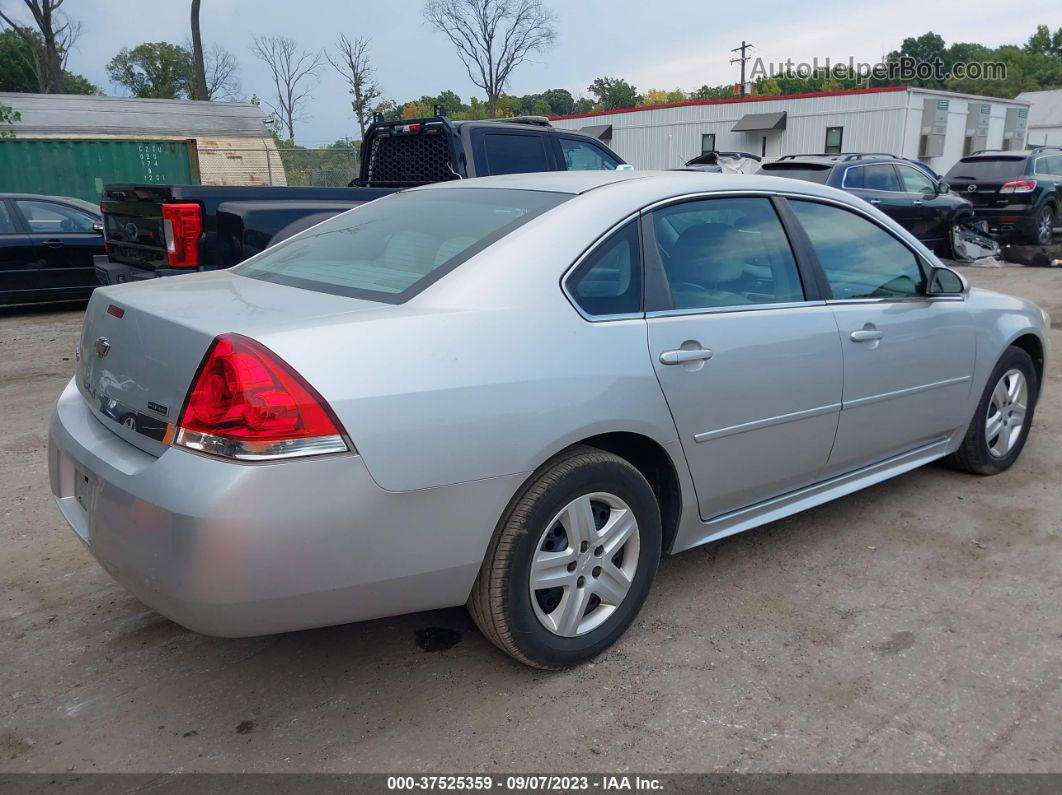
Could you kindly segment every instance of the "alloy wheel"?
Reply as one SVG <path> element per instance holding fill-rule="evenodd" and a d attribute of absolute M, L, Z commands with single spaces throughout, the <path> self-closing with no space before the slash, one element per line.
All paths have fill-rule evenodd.
<path fill-rule="evenodd" d="M 531 565 L 529 584 L 531 602 L 537 619 L 551 633 L 565 637 L 576 637 L 587 634 L 603 624 L 625 599 L 634 579 L 639 560 L 640 538 L 638 524 L 634 513 L 624 501 L 612 494 L 597 492 L 578 497 L 562 509 L 547 526 L 537 543 Z"/>
<path fill-rule="evenodd" d="M 991 455 L 998 458 L 1003 458 L 1013 449 L 1021 435 L 1027 415 L 1029 390 L 1026 376 L 1019 369 L 1010 369 L 1000 379 L 992 392 L 986 416 L 985 429 L 985 440 Z"/>
<path fill-rule="evenodd" d="M 1045 245 L 1050 244 L 1053 236 L 1053 214 L 1050 207 L 1044 207 L 1040 215 L 1037 230 L 1037 234 L 1039 242 Z"/>

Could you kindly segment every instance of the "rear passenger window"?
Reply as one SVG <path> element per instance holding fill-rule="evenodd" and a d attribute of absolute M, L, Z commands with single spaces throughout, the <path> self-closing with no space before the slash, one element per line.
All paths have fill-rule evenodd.
<path fill-rule="evenodd" d="M 860 215 L 835 206 L 800 200 L 789 199 L 790 204 L 808 235 L 815 250 L 835 299 L 906 298 L 922 294 L 925 280 L 916 255 L 892 235 Z"/>
<path fill-rule="evenodd" d="M 487 132 L 484 136 L 485 155 L 489 174 L 494 175 L 539 172 L 549 170 L 544 139 L 542 135 Z"/>
<path fill-rule="evenodd" d="M 903 190 L 892 164 L 877 164 L 850 168 L 846 173 L 843 183 L 844 188 L 853 188 L 869 190 L 902 192 Z"/>
<path fill-rule="evenodd" d="M 677 309 L 705 309 L 803 301 L 804 294 L 796 263 L 785 232 L 769 198 L 734 198 L 694 201 L 671 206 L 654 212 L 654 227 L 660 256 L 669 285 L 673 307 Z"/>
<path fill-rule="evenodd" d="M 587 315 L 601 316 L 636 313 L 642 310 L 642 289 L 640 239 L 637 221 L 631 221 L 595 249 L 591 254 L 568 279 L 567 287 L 574 301 Z"/>

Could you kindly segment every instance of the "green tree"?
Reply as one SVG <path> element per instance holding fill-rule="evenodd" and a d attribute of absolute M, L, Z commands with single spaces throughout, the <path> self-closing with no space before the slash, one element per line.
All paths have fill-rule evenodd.
<path fill-rule="evenodd" d="M 9 106 L 0 103 L 0 124 L 13 124 L 21 119 L 20 113 L 14 110 Z M 15 138 L 14 132 L 9 130 L 0 130 L 0 138 Z"/>
<path fill-rule="evenodd" d="M 46 86 L 41 82 L 44 78 L 43 71 L 38 61 L 38 53 L 42 51 L 44 45 L 39 33 L 32 31 L 24 32 L 30 41 L 35 42 L 32 47 L 25 37 L 11 29 L 0 30 L 0 91 L 23 93 L 45 93 Z M 82 75 L 64 71 L 64 92 L 74 94 L 100 94 L 101 90 Z"/>
<path fill-rule="evenodd" d="M 550 106 L 551 115 L 567 115 L 575 112 L 575 100 L 570 92 L 565 89 L 550 89 L 545 91 L 541 94 L 541 98 Z"/>
<path fill-rule="evenodd" d="M 711 100 L 726 99 L 732 98 L 736 96 L 733 85 L 712 86 L 702 85 L 700 88 L 690 94 L 690 99 L 701 101 Z"/>
<path fill-rule="evenodd" d="M 106 69 L 111 80 L 127 89 L 136 97 L 149 98 L 180 98 L 189 96 L 193 73 L 191 53 L 184 47 L 166 42 L 147 42 L 139 45 L 132 49 L 123 48 L 108 62 Z"/>
<path fill-rule="evenodd" d="M 588 88 L 588 92 L 594 95 L 604 110 L 612 110 L 636 107 L 640 99 L 636 88 L 622 78 L 602 77 L 594 80 Z"/>

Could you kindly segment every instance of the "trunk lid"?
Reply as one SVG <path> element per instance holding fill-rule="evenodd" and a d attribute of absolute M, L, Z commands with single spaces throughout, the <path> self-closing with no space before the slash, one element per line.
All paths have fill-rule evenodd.
<path fill-rule="evenodd" d="M 86 312 L 77 355 L 76 381 L 79 390 L 100 421 L 118 435 L 148 453 L 159 455 L 165 450 L 167 427 L 178 421 L 183 403 L 208 347 L 218 334 L 235 331 L 255 338 L 287 328 L 309 326 L 340 314 L 394 309 L 386 305 L 279 285 L 221 271 L 100 288 L 94 292 Z"/>
<path fill-rule="evenodd" d="M 992 208 L 1029 202 L 1030 193 L 1000 193 L 1001 188 L 1007 183 L 1030 178 L 1025 176 L 1026 160 L 1024 156 L 1000 155 L 973 157 L 962 159 L 950 170 L 944 180 L 954 193 L 969 200 L 975 208 Z"/>

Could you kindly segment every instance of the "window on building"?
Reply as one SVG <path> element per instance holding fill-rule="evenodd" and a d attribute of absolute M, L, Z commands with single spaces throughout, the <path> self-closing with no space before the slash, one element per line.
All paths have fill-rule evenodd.
<path fill-rule="evenodd" d="M 842 152 L 843 130 L 841 126 L 827 127 L 826 132 L 824 152 L 828 154 L 838 154 Z"/>
<path fill-rule="evenodd" d="M 713 132 L 708 134 L 702 134 L 701 139 L 701 150 L 702 154 L 716 150 L 716 136 Z"/>

